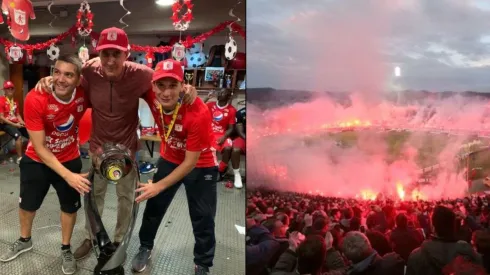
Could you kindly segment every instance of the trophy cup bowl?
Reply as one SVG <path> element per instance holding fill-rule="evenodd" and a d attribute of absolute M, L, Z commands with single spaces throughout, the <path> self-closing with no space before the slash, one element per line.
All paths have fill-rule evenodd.
<path fill-rule="evenodd" d="M 191 84 L 190 83 L 193 78 L 193 73 L 185 73 L 185 79 L 187 80 L 187 84 Z"/>
<path fill-rule="evenodd" d="M 90 233 L 93 241 L 95 242 L 94 249 L 98 262 L 94 270 L 94 274 L 101 275 L 120 275 L 124 274 L 123 264 L 125 259 L 127 249 L 134 226 L 138 211 L 138 205 L 135 201 L 136 193 L 134 191 L 131 197 L 133 204 L 130 212 L 131 218 L 128 227 L 121 243 L 117 248 L 110 239 L 102 221 L 101 217 L 96 204 L 94 193 L 94 181 L 96 173 L 106 181 L 111 181 L 117 184 L 120 179 L 130 177 L 135 191 L 139 180 L 139 172 L 137 166 L 129 150 L 122 145 L 118 144 L 105 143 L 98 151 L 92 162 L 92 166 L 90 170 L 88 179 L 93 184 L 90 192 L 84 196 L 84 206 L 87 218 L 90 225 Z"/>

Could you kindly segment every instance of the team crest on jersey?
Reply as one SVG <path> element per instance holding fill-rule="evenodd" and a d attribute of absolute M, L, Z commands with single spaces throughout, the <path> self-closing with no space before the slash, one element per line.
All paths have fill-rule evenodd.
<path fill-rule="evenodd" d="M 48 110 L 53 110 L 51 111 L 57 112 L 59 110 L 57 105 L 55 104 L 49 104 L 48 106 Z"/>
<path fill-rule="evenodd" d="M 78 107 L 77 105 L 77 110 L 78 112 L 82 112 L 83 110 L 83 105 L 79 105 Z"/>
<path fill-rule="evenodd" d="M 182 132 L 183 128 L 183 126 L 179 124 L 176 124 L 175 126 L 175 130 L 178 132 Z"/>
<path fill-rule="evenodd" d="M 21 26 L 24 26 L 26 23 L 26 15 L 25 11 L 17 9 L 14 9 L 14 22 Z"/>
<path fill-rule="evenodd" d="M 71 115 L 67 118 L 61 119 L 53 122 L 55 128 L 60 132 L 66 132 L 70 130 L 73 127 L 75 120 L 74 116 L 70 114 Z"/>
<path fill-rule="evenodd" d="M 223 111 L 222 113 L 220 110 L 215 110 L 213 113 L 213 120 L 217 122 L 221 121 L 224 117 Z"/>

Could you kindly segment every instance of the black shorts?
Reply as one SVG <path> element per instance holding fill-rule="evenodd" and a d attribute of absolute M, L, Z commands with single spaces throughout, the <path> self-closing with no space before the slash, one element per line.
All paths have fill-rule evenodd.
<path fill-rule="evenodd" d="M 23 136 L 28 139 L 29 137 L 27 130 L 25 127 L 18 128 L 8 124 L 0 124 L 0 130 L 5 131 L 5 132 L 16 140 Z"/>
<path fill-rule="evenodd" d="M 20 163 L 20 188 L 19 205 L 21 209 L 32 212 L 37 211 L 40 207 L 52 184 L 57 193 L 61 208 L 61 211 L 67 213 L 76 213 L 81 206 L 81 201 L 80 194 L 74 189 L 56 173 L 50 168 L 44 164 L 37 162 L 26 156 L 24 156 Z M 82 168 L 82 163 L 80 158 L 75 159 L 61 164 L 74 173 L 80 173 Z"/>

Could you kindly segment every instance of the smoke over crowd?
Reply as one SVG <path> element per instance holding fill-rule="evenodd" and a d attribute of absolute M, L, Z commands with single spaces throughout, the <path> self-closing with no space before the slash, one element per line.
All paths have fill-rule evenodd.
<path fill-rule="evenodd" d="M 355 95 L 351 96 L 350 104 L 339 104 L 337 100 L 326 96 L 314 97 L 307 102 L 285 104 L 279 107 L 263 110 L 252 103 L 248 105 L 249 127 L 247 172 L 249 185 L 266 185 L 282 190 L 316 193 L 326 196 L 354 197 L 368 199 L 373 199 L 381 192 L 386 195 L 394 195 L 404 199 L 428 199 L 451 198 L 464 196 L 468 186 L 464 175 L 465 169 L 458 169 L 455 157 L 461 153 L 463 144 L 480 136 L 485 136 L 490 128 L 490 121 L 486 118 L 488 110 L 486 101 L 476 97 L 466 97 L 457 94 L 448 98 L 435 100 L 428 98 L 421 100 L 404 100 L 404 105 L 398 105 L 389 100 L 382 100 L 377 103 L 366 103 Z M 420 154 L 433 154 L 433 165 L 439 164 L 443 167 L 431 183 L 410 190 L 409 185 L 418 177 L 422 168 L 416 161 Z M 410 133 L 401 146 L 400 151 L 395 159 L 389 153 L 390 149 L 386 137 L 388 130 L 403 129 Z M 339 132 L 339 128 L 355 132 L 356 141 L 354 146 L 342 146 L 334 135 L 328 135 L 329 132 Z M 429 137 L 445 137 L 439 142 L 433 138 L 431 142 L 441 147 L 437 150 L 423 152 L 419 151 Z M 281 91 L 276 91 L 278 97 L 281 97 Z M 485 144 L 485 137 L 479 139 Z"/>

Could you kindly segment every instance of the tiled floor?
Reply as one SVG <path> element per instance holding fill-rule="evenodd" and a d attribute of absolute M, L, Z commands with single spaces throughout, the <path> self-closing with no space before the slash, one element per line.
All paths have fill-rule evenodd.
<path fill-rule="evenodd" d="M 156 244 L 150 265 L 143 274 L 180 274 L 184 275 L 194 274 L 193 253 L 194 242 L 184 187 L 181 187 L 170 206 L 157 235 Z M 61 231 L 59 219 L 59 203 L 55 192 L 52 187 L 41 208 L 38 212 L 33 227 L 33 235 L 34 249 L 9 263 L 0 263 L 0 274 L 17 275 L 63 274 L 61 270 L 60 245 Z M 238 275 L 245 274 L 245 236 L 238 233 L 234 225 L 245 226 L 245 190 L 227 189 L 223 184 L 218 184 L 218 207 L 216 219 L 216 233 L 217 243 L 214 266 L 211 270 L 212 275 Z M 18 206 L 19 180 L 19 169 L 17 165 L 0 165 L 0 254 L 7 250 L 10 243 L 19 237 Z M 104 223 L 112 239 L 112 233 L 115 226 L 117 201 L 114 186 L 110 185 L 108 192 L 105 209 L 103 217 Z M 131 270 L 131 260 L 138 250 L 139 244 L 138 234 L 144 205 L 141 204 L 137 221 L 128 250 L 128 259 L 125 265 L 126 274 L 134 274 Z M 84 237 L 83 231 L 84 225 L 84 212 L 82 206 L 75 228 L 72 242 L 73 250 L 80 244 Z M 92 270 L 96 263 L 96 257 L 92 256 L 78 262 L 79 270 L 76 274 L 93 274 Z M 89 161 L 84 159 L 84 167 L 88 167 Z M 149 176 L 142 175 L 142 181 L 146 181 Z M 16 167 L 13 173 L 8 169 Z"/>

